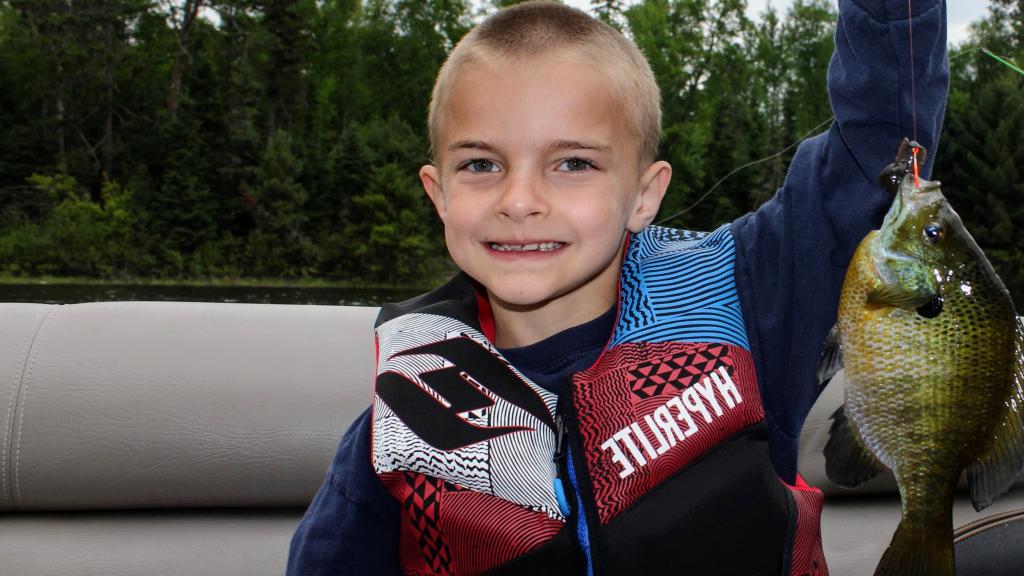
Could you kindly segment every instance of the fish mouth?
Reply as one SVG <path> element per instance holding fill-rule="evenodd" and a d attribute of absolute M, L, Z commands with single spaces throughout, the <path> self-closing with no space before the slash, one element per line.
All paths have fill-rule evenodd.
<path fill-rule="evenodd" d="M 941 295 L 934 298 L 928 302 L 916 308 L 917 314 L 923 318 L 930 319 L 937 317 L 942 311 L 944 302 Z"/>
<path fill-rule="evenodd" d="M 882 231 L 895 229 L 904 212 L 904 208 L 910 204 L 911 200 L 908 196 L 915 190 L 914 176 L 908 173 L 904 177 L 899 186 L 889 210 L 884 218 L 880 229 Z M 926 186 L 931 183 L 925 181 Z"/>
<path fill-rule="evenodd" d="M 932 204 L 943 201 L 940 182 L 917 179 L 910 173 L 903 178 L 871 247 L 875 278 L 879 285 L 870 291 L 867 303 L 880 306 L 891 306 L 917 312 L 923 318 L 934 318 L 942 312 L 941 288 L 942 279 L 937 276 L 934 263 L 927 260 L 928 256 L 917 249 L 912 232 L 916 230 L 915 223 Z"/>
<path fill-rule="evenodd" d="M 887 230 L 894 230 L 898 228 L 906 211 L 910 210 L 915 206 L 921 205 L 934 200 L 933 194 L 941 195 L 941 182 L 915 178 L 912 174 L 907 174 L 900 185 L 890 208 L 883 220 L 880 230 L 887 235 Z"/>

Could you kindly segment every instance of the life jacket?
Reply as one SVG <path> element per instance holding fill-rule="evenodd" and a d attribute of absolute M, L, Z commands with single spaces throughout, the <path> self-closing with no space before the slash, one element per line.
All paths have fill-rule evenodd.
<path fill-rule="evenodd" d="M 617 320 L 609 341 L 596 363 L 567 382 L 561 398 L 527 379 L 492 345 L 494 329 L 486 299 L 467 276 L 460 274 L 442 287 L 408 302 L 383 308 L 377 322 L 377 375 L 373 405 L 372 460 L 375 470 L 401 509 L 400 553 L 403 570 L 409 575 L 532 574 L 652 574 L 664 573 L 815 576 L 827 574 L 820 537 L 821 492 L 802 483 L 791 487 L 780 479 L 771 465 L 763 406 L 734 281 L 734 242 L 727 226 L 707 235 L 652 226 L 631 237 L 623 257 Z"/>

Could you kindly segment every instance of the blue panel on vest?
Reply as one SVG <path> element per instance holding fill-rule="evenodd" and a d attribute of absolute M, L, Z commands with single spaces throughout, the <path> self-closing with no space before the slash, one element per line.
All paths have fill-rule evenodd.
<path fill-rule="evenodd" d="M 610 346 L 627 342 L 659 342 L 672 341 L 729 343 L 750 350 L 734 278 L 735 248 L 731 233 L 727 224 L 709 234 L 675 230 L 652 225 L 633 237 L 626 255 L 620 284 L 621 311 Z"/>

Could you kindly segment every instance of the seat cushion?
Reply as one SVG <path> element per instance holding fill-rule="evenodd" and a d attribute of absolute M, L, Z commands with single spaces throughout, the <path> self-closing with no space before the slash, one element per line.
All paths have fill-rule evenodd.
<path fill-rule="evenodd" d="M 78 576 L 280 576 L 284 574 L 290 538 L 303 514 L 303 509 L 250 510 L 152 511 L 77 513 L 72 514 L 20 513 L 0 515 L 0 573 L 21 576 L 73 575 Z"/>

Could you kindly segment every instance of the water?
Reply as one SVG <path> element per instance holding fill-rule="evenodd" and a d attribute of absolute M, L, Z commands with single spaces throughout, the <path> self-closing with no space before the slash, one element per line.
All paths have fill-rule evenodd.
<path fill-rule="evenodd" d="M 384 303 L 404 300 L 420 293 L 419 289 L 370 289 L 354 288 L 219 286 L 108 285 L 100 284 L 77 285 L 73 284 L 0 284 L 0 302 L 27 302 L 61 304 L 102 301 L 190 301 L 244 303 L 350 305 L 378 306 Z"/>

